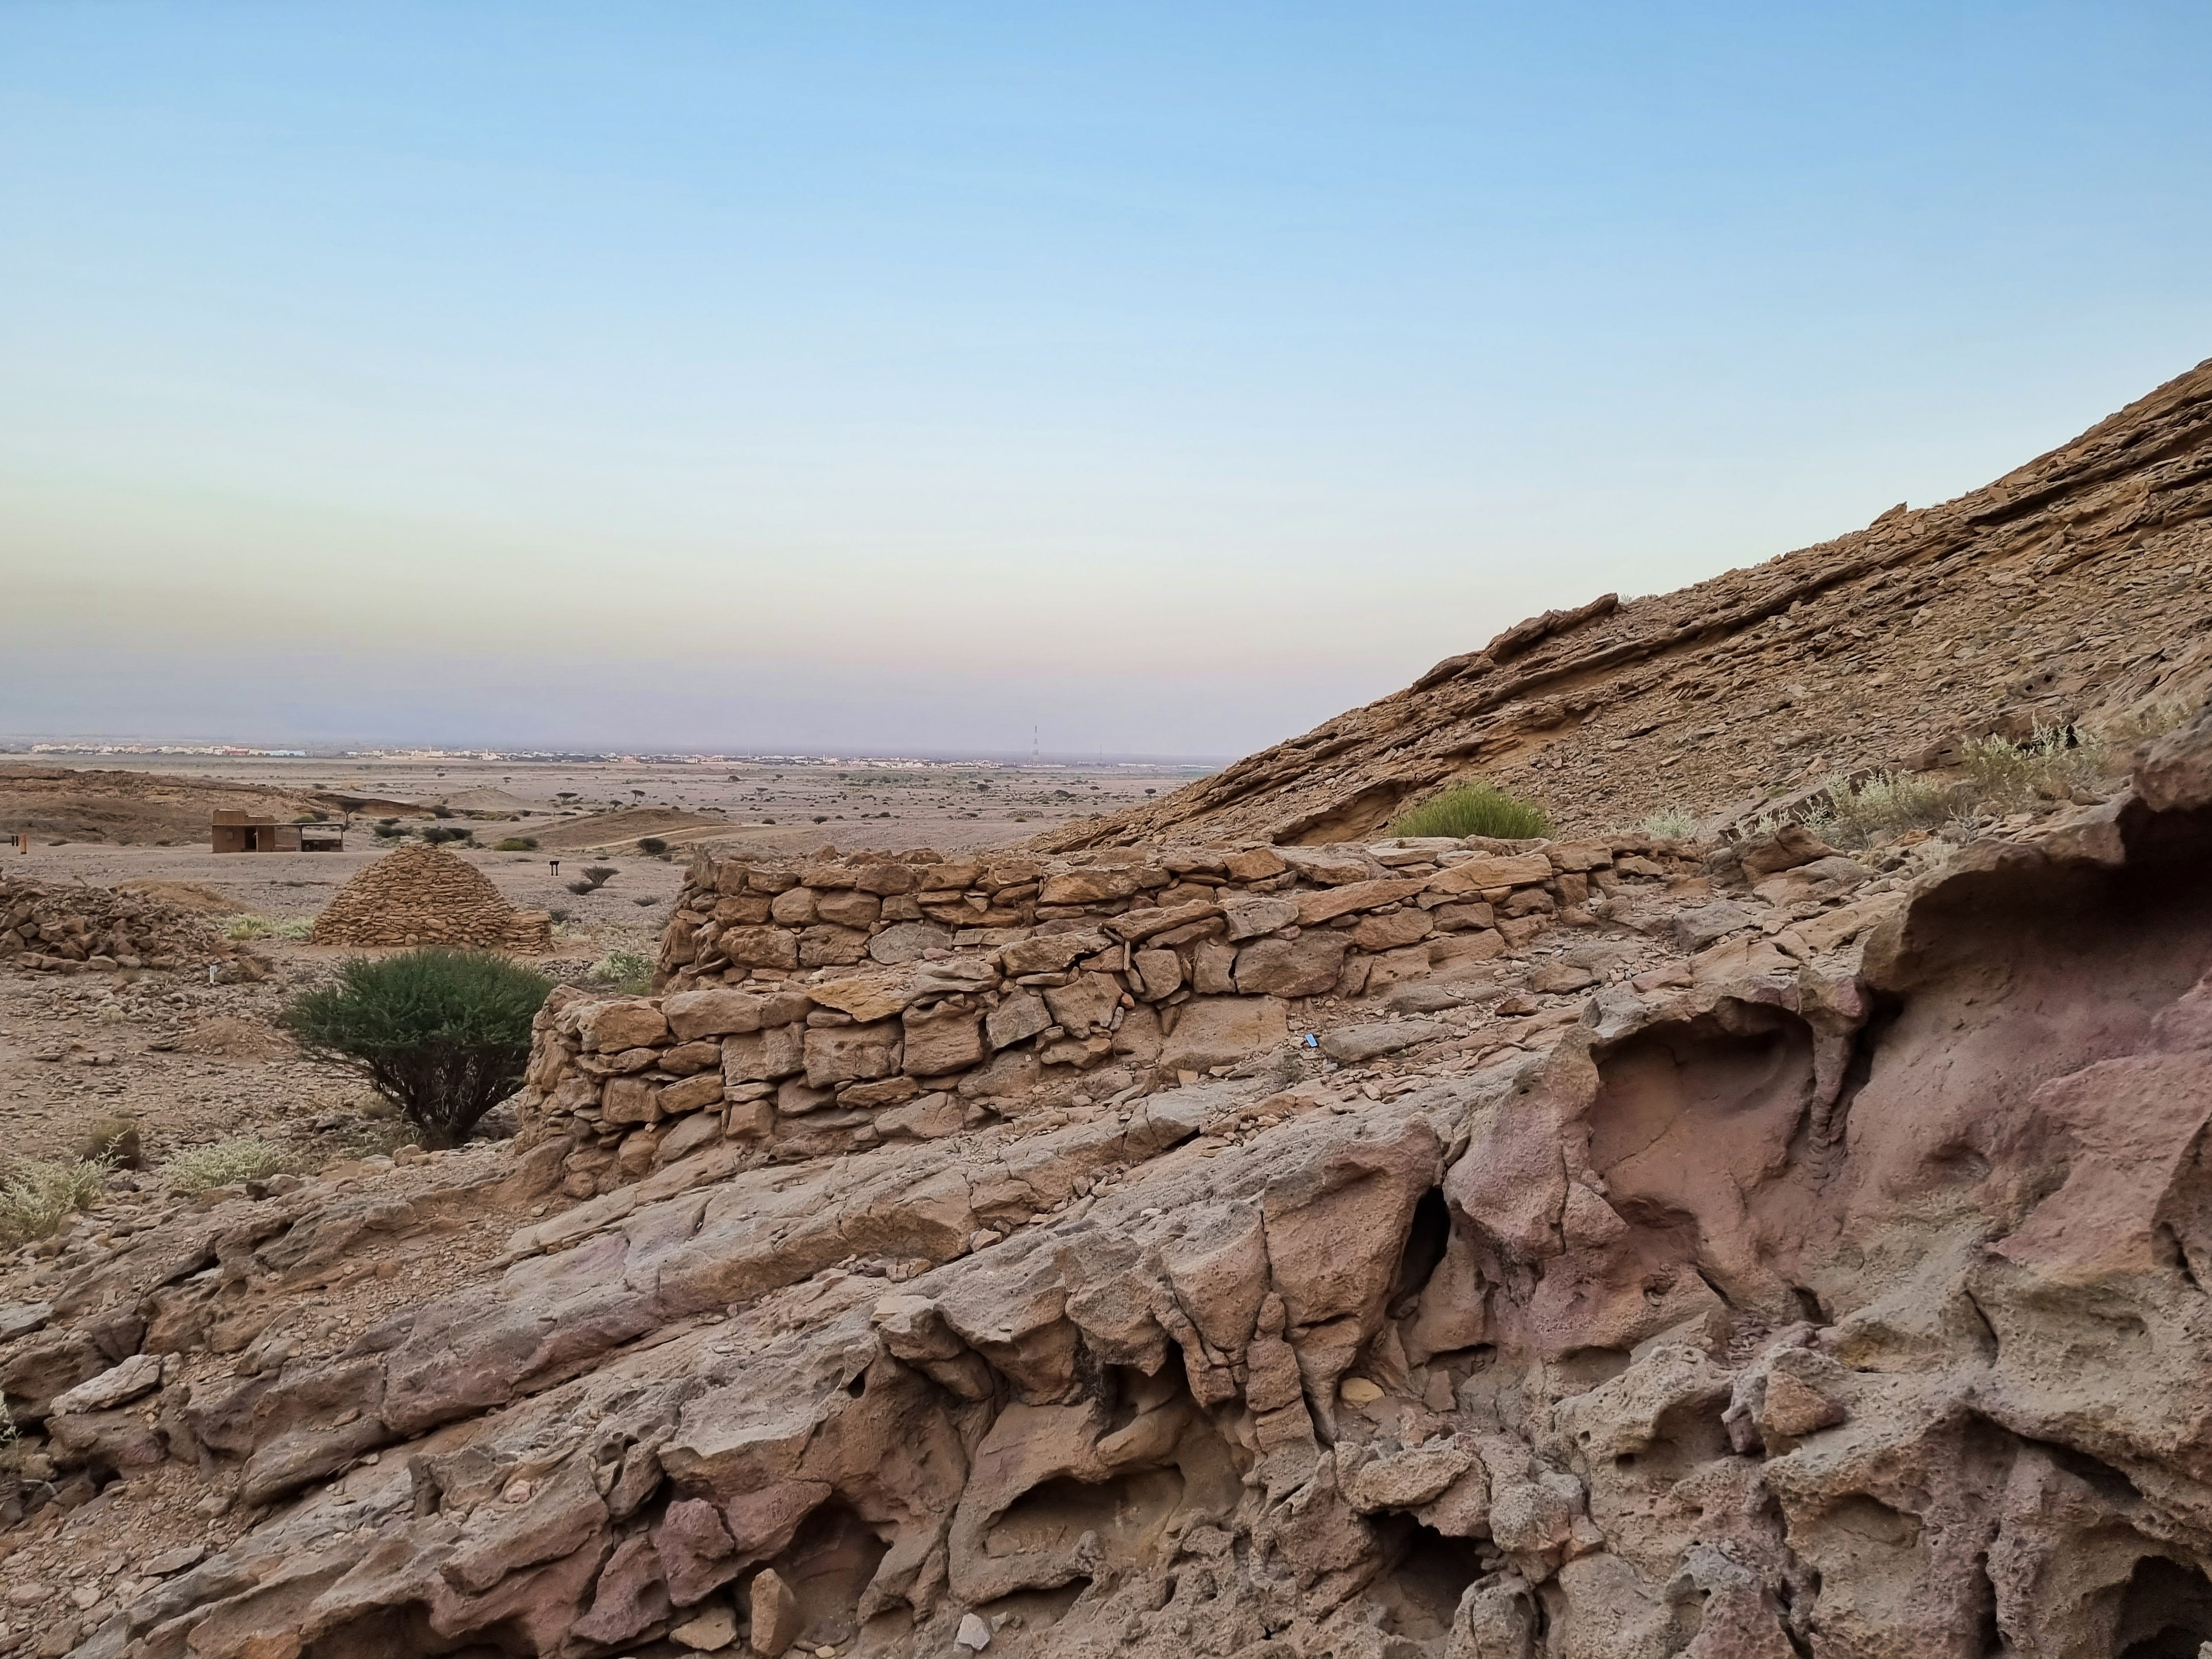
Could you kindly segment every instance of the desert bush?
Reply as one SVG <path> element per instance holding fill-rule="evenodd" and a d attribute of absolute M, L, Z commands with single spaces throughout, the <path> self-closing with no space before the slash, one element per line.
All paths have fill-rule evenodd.
<path fill-rule="evenodd" d="M 653 962 L 646 956 L 635 951 L 617 951 L 610 952 L 594 963 L 590 972 L 593 980 L 623 995 L 644 995 L 650 992 L 653 975 Z"/>
<path fill-rule="evenodd" d="M 1993 736 L 1966 744 L 1963 765 L 1978 801 L 1992 807 L 2016 807 L 2039 799 L 2065 799 L 2075 787 L 2092 787 L 2102 780 L 2106 756 L 2103 741 L 2093 734 L 2064 728 L 2039 728 L 2026 744 Z"/>
<path fill-rule="evenodd" d="M 536 837 L 520 836 L 505 837 L 494 843 L 493 850 L 505 852 L 525 852 L 536 850 L 539 845 Z"/>
<path fill-rule="evenodd" d="M 1663 839 L 1674 840 L 1687 838 L 1695 832 L 1695 820 L 1686 810 L 1678 806 L 1649 814 L 1643 821 L 1641 827 L 1644 833 Z"/>
<path fill-rule="evenodd" d="M 450 842 L 465 842 L 473 840 L 474 830 L 465 827 L 433 824 L 423 828 L 419 833 L 422 840 L 433 845 L 439 845 Z"/>
<path fill-rule="evenodd" d="M 1908 773 L 1882 773 L 1853 785 L 1840 775 L 1828 780 L 1828 803 L 1805 814 L 1804 826 L 1830 845 L 1846 849 L 1862 849 L 1887 838 L 1914 830 L 1936 830 L 1948 821 L 1957 808 L 1955 787 L 1943 781 Z"/>
<path fill-rule="evenodd" d="M 264 1179 L 289 1169 L 293 1159 L 283 1149 L 257 1136 L 245 1136 L 187 1149 L 167 1161 L 161 1170 L 176 1187 L 190 1193 Z"/>
<path fill-rule="evenodd" d="M 2189 721 L 2199 710 L 2200 704 L 2184 699 L 2167 699 L 2156 702 L 2103 724 L 2098 730 L 2100 737 L 2113 749 L 2126 750 L 2151 740 Z"/>
<path fill-rule="evenodd" d="M 581 872 L 588 885 L 586 890 L 594 890 L 603 885 L 619 872 L 613 867 L 596 865 L 586 866 Z"/>
<path fill-rule="evenodd" d="M 452 809 L 441 805 L 429 806 L 428 810 L 433 818 L 444 819 L 453 817 Z"/>
<path fill-rule="evenodd" d="M 1553 826 L 1541 805 L 1508 794 L 1486 781 L 1458 786 L 1415 806 L 1390 823 L 1389 835 L 1401 837 L 1480 836 L 1504 839 L 1524 839 L 1548 836 Z"/>
<path fill-rule="evenodd" d="M 142 1139 L 137 1122 L 129 1116 L 112 1115 L 95 1120 L 77 1137 L 73 1150 L 78 1161 L 99 1164 L 112 1169 L 141 1170 L 144 1164 Z"/>
<path fill-rule="evenodd" d="M 343 964 L 336 985 L 309 991 L 289 1004 L 283 1021 L 310 1054 L 362 1074 L 416 1127 L 426 1149 L 442 1150 L 462 1143 L 483 1114 L 520 1086 L 528 1059 L 532 1018 L 552 988 L 551 981 L 494 953 L 432 948 Z"/>
<path fill-rule="evenodd" d="M 312 918 L 288 918 L 275 920 L 256 914 L 248 913 L 230 917 L 225 926 L 225 937 L 234 941 L 243 941 L 267 938 L 304 939 L 312 933 Z"/>
<path fill-rule="evenodd" d="M 0 1166 L 0 1249 L 50 1237 L 76 1212 L 89 1209 L 96 1202 L 110 1166 L 97 1160 L 24 1160 Z"/>
<path fill-rule="evenodd" d="M 665 839 L 648 836 L 641 838 L 636 844 L 641 852 L 649 855 L 660 855 L 667 851 L 668 844 Z"/>

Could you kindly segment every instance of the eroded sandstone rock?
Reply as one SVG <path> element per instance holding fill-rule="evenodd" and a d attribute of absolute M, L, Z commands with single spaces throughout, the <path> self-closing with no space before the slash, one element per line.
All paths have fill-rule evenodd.
<path fill-rule="evenodd" d="M 179 1426 L 267 1517 L 235 1543 L 120 1604 L 78 1650 L 102 1659 L 486 1650 L 602 1659 L 665 1643 L 940 1656 L 981 1627 L 992 1655 L 1573 1656 L 2166 1654 L 2212 1639 L 2205 1276 L 2212 1272 L 2212 892 L 2198 876 L 2212 828 L 2177 787 L 2034 837 L 1969 848 L 1873 930 L 1859 969 L 1772 947 L 1570 1003 L 1555 1043 L 1323 1104 L 1236 1077 L 1150 1095 L 1033 1132 L 1001 1121 L 777 1165 L 725 1141 L 523 1229 L 500 1279 L 427 1304 L 335 1352 L 195 1389 Z M 265 1203 L 184 1255 L 69 1287 L 9 1364 L 58 1422 L 52 1443 L 118 1468 L 176 1452 L 133 1397 L 68 1394 L 131 1361 L 149 1325 L 89 1326 L 222 1259 L 243 1283 L 338 1250 L 359 1218 Z M 802 1026 L 817 1058 L 886 1050 L 981 1013 Z M 1205 1059 L 1207 1024 L 1272 1006 L 1224 993 L 1174 1004 L 1160 1063 Z M 879 1108 L 951 1126 L 963 1097 L 944 1089 Z M 1342 1027 L 1344 1053 L 1425 1022 Z M 1334 892 L 1387 878 L 1344 859 Z"/>

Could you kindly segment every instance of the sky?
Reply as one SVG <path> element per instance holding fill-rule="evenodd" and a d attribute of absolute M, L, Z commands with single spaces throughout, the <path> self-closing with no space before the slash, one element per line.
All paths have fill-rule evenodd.
<path fill-rule="evenodd" d="M 1298 732 L 1545 608 L 1675 587 L 1983 484 L 2212 354 L 2212 156 L 2203 83 L 2212 8 L 2139 3 L 1361 4 L 562 3 L 6 0 L 0 46 L 0 734 L 930 753 L 1028 750 L 1229 757 Z"/>

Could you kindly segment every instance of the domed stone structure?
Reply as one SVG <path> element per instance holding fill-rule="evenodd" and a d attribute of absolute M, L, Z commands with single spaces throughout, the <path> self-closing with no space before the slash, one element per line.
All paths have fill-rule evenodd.
<path fill-rule="evenodd" d="M 317 944 L 393 946 L 431 945 L 525 951 L 550 948 L 550 915 L 516 910 L 485 875 L 465 860 L 426 843 L 404 847 L 356 873 L 316 920 L 310 939 Z"/>

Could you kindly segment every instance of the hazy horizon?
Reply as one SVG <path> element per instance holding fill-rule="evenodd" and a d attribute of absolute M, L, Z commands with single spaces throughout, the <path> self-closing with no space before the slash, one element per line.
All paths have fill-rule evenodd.
<path fill-rule="evenodd" d="M 490 742 L 414 743 L 404 738 L 359 737 L 312 743 L 264 733 L 226 735 L 103 732 L 0 732 L 0 757 L 41 758 L 12 744 L 41 744 L 65 746 L 64 753 L 81 753 L 107 745 L 120 752 L 146 751 L 149 762 L 168 757 L 151 751 L 158 746 L 194 750 L 225 748 L 269 750 L 307 749 L 303 759 L 343 758 L 338 751 L 384 751 L 396 758 L 406 750 L 470 752 L 502 751 L 517 764 L 551 763 L 516 758 L 525 751 L 550 757 L 622 755 L 819 760 L 828 756 L 850 762 L 902 760 L 946 763 L 1036 764 L 1066 768 L 1146 765 L 1211 769 L 1236 759 L 1236 756 L 1115 751 L 1015 750 L 952 748 L 908 750 L 856 747 L 842 753 L 816 748 L 780 744 L 659 746 L 647 741 L 608 744 L 536 744 L 506 745 Z M 238 757 L 285 758 L 282 753 Z"/>
<path fill-rule="evenodd" d="M 572 5 L 12 6 L 0 74 L 0 174 L 11 233 L 0 253 L 0 728 L 27 732 L 236 732 L 268 744 L 387 732 L 390 744 L 882 753 L 1028 751 L 1227 757 L 1304 731 L 1549 606 L 1668 590 L 1982 485 L 2206 356 L 2210 154 L 2196 128 L 2212 15 L 2169 5 L 1869 5 L 1837 15 L 1752 6 L 1019 8 L 605 9 Z"/>

